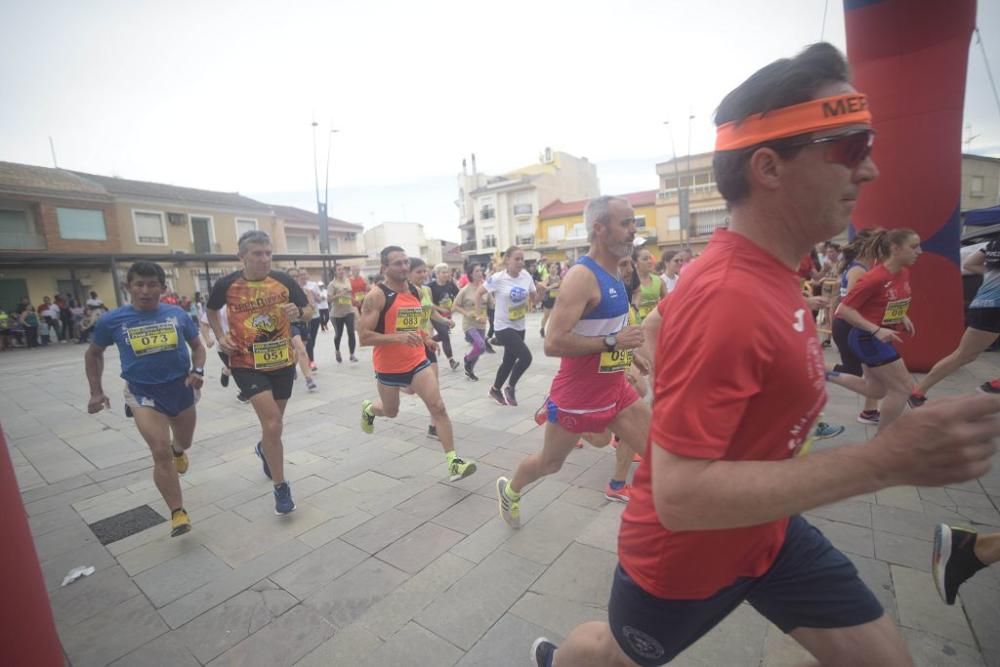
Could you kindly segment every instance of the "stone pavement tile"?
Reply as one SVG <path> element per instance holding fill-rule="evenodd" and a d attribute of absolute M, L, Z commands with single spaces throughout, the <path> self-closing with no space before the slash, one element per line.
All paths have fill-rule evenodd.
<path fill-rule="evenodd" d="M 155 607 L 159 608 L 213 580 L 231 572 L 231 568 L 203 546 L 199 546 L 172 559 L 144 571 L 135 577 L 135 584 L 140 587 Z"/>
<path fill-rule="evenodd" d="M 158 490 L 153 486 L 136 492 L 130 492 L 127 488 L 120 491 L 126 491 L 128 495 L 120 496 L 103 503 L 78 511 L 82 518 L 89 524 L 94 523 L 101 520 L 144 505 L 148 505 L 155 511 L 163 515 L 167 515 L 167 508 Z M 187 499 L 185 493 L 185 506 L 187 509 Z"/>
<path fill-rule="evenodd" d="M 127 654 L 168 631 L 166 625 L 144 596 L 139 595 L 62 631 L 60 637 L 64 648 L 74 667 L 83 667 L 105 665 Z"/>
<path fill-rule="evenodd" d="M 363 501 L 364 497 L 356 493 L 342 483 L 338 483 L 308 497 L 309 504 L 322 510 L 332 517 L 342 517 L 354 512 L 358 505 Z"/>
<path fill-rule="evenodd" d="M 270 515 L 263 516 L 260 520 L 244 524 L 239 531 L 217 532 L 206 536 L 204 543 L 210 550 L 232 567 L 237 567 L 284 543 L 292 541 L 299 535 L 325 522 L 330 517 L 320 510 L 305 503 L 298 503 L 295 511 L 287 515 L 275 516 L 272 509 Z"/>
<path fill-rule="evenodd" d="M 927 514 L 886 506 L 876 505 L 872 507 L 873 527 L 876 532 L 882 531 L 922 540 L 932 540 L 934 527 L 939 522 Z"/>
<path fill-rule="evenodd" d="M 900 624 L 906 627 L 931 633 L 970 646 L 975 646 L 975 641 L 960 603 L 950 607 L 944 604 L 937 593 L 931 576 L 927 573 L 895 565 L 891 565 L 891 570 L 894 588 L 898 604 Z"/>
<path fill-rule="evenodd" d="M 591 621 L 607 621 L 607 606 L 596 606 L 570 600 L 558 595 L 539 594 L 528 590 L 511 608 L 508 616 L 513 615 L 536 626 L 540 630 L 544 629 L 543 634 L 555 642 L 555 637 L 564 637 L 577 625 Z"/>
<path fill-rule="evenodd" d="M 372 515 L 379 515 L 398 505 L 407 501 L 422 492 L 438 484 L 446 478 L 442 476 L 434 476 L 422 474 L 403 479 L 400 485 L 385 492 L 369 494 L 358 504 L 358 508 Z M 444 473 L 443 467 L 438 472 Z"/>
<path fill-rule="evenodd" d="M 300 600 L 334 580 L 366 559 L 369 554 L 335 538 L 306 556 L 271 575 L 270 579 Z"/>
<path fill-rule="evenodd" d="M 50 595 L 50 602 L 55 622 L 60 629 L 74 625 L 121 603 L 141 593 L 121 567 L 114 566 L 80 579 L 68 586 L 59 588 Z"/>
<path fill-rule="evenodd" d="M 911 486 L 898 486 L 880 490 L 875 493 L 877 504 L 889 506 L 919 512 L 923 511 L 923 506 L 916 488 Z"/>
<path fill-rule="evenodd" d="M 357 494 L 378 494 L 385 493 L 396 487 L 401 485 L 400 481 L 392 477 L 369 470 L 344 481 L 343 485 Z"/>
<path fill-rule="evenodd" d="M 931 503 L 943 507 L 953 509 L 956 505 L 945 489 L 937 487 L 918 487 L 917 490 L 921 500 L 925 503 Z"/>
<path fill-rule="evenodd" d="M 467 491 L 443 484 L 436 483 L 401 503 L 396 505 L 396 509 L 427 520 L 449 509 L 471 494 Z"/>
<path fill-rule="evenodd" d="M 618 561 L 616 555 L 594 547 L 573 543 L 565 551 L 535 582 L 530 589 L 535 592 L 577 602 L 595 607 L 606 607 L 610 594 L 615 569 Z"/>
<path fill-rule="evenodd" d="M 374 558 L 370 558 L 307 597 L 304 604 L 316 610 L 338 628 L 343 628 L 351 624 L 373 605 L 407 580 L 408 574 Z"/>
<path fill-rule="evenodd" d="M 947 488 L 943 490 L 952 500 L 955 506 L 961 507 L 980 508 L 995 509 L 993 503 L 987 494 L 983 492 L 976 493 Z"/>
<path fill-rule="evenodd" d="M 501 476 L 510 476 L 509 471 L 495 467 L 485 462 L 479 461 L 477 464 L 477 471 L 475 474 L 455 482 L 451 482 L 444 478 L 443 483 L 453 486 L 457 488 L 478 493 L 488 496 L 495 492 L 494 489 L 495 480 Z"/>
<path fill-rule="evenodd" d="M 710 665 L 758 665 L 764 653 L 764 645 L 768 621 L 747 604 L 741 604 L 724 620 L 684 652 L 684 656 L 698 660 Z"/>
<path fill-rule="evenodd" d="M 978 581 L 974 579 L 964 583 L 960 589 L 959 596 L 969 622 L 981 648 L 1000 652 L 1000 594 L 1000 590 L 977 585 Z"/>
<path fill-rule="evenodd" d="M 764 648 L 764 657 L 761 663 L 762 667 L 798 667 L 802 665 L 814 664 L 815 660 L 810 653 L 797 642 L 774 625 L 769 623 L 766 632 Z"/>
<path fill-rule="evenodd" d="M 165 634 L 133 651 L 124 657 L 112 663 L 112 667 L 149 667 L 153 666 L 174 667 L 200 667 L 201 663 L 194 657 L 182 641 L 177 631 Z"/>
<path fill-rule="evenodd" d="M 174 632 L 195 656 L 201 665 L 207 663 L 247 638 L 299 603 L 294 597 L 265 580 L 192 620 Z"/>
<path fill-rule="evenodd" d="M 1000 527 L 1000 513 L 995 509 L 990 508 L 968 507 L 959 506 L 955 512 L 964 519 L 964 524 L 972 523 L 992 527 Z M 962 523 L 962 521 L 957 522 Z"/>
<path fill-rule="evenodd" d="M 844 552 L 869 557 L 874 557 L 873 531 L 865 527 L 839 522 L 813 518 L 810 522 L 824 534 L 836 548 Z"/>
<path fill-rule="evenodd" d="M 487 463 L 495 467 L 509 472 L 513 472 L 524 458 L 524 453 L 501 447 L 496 447 L 492 452 L 483 458 L 483 462 Z"/>
<path fill-rule="evenodd" d="M 572 486 L 560 496 L 560 500 L 591 509 L 601 511 L 609 502 L 601 491 Z"/>
<path fill-rule="evenodd" d="M 423 519 L 395 509 L 391 509 L 354 529 L 344 534 L 341 539 L 371 554 L 376 553 L 423 523 Z"/>
<path fill-rule="evenodd" d="M 302 557 L 311 551 L 309 547 L 295 539 L 277 546 L 252 560 L 215 579 L 209 583 L 160 609 L 161 616 L 173 628 L 177 628 L 203 613 L 255 584 L 286 565 Z"/>
<path fill-rule="evenodd" d="M 92 485 L 94 481 L 90 476 L 82 474 L 40 487 L 28 490 L 22 493 L 22 500 L 25 505 L 83 487 Z M 15 446 L 12 450 L 16 450 Z"/>
<path fill-rule="evenodd" d="M 904 640 L 917 667 L 978 667 L 985 665 L 978 649 L 929 633 L 904 627 L 900 629 Z"/>
<path fill-rule="evenodd" d="M 55 530 L 82 523 L 84 523 L 78 513 L 71 506 L 67 505 L 48 512 L 28 518 L 29 525 L 32 535 L 35 540 Z"/>
<path fill-rule="evenodd" d="M 363 627 L 357 624 L 353 624 L 341 630 L 337 630 L 332 638 L 324 642 L 301 660 L 295 663 L 296 667 L 329 667 L 339 665 L 356 665 L 360 657 L 372 654 L 382 644 L 382 640 Z"/>
<path fill-rule="evenodd" d="M 444 470 L 446 462 L 443 452 L 438 445 L 437 452 L 420 446 L 388 462 L 378 466 L 379 472 L 392 478 L 402 479 L 429 472 L 437 468 Z"/>
<path fill-rule="evenodd" d="M 989 649 L 984 649 L 982 653 L 982 659 L 984 660 L 986 667 L 1000 667 L 1000 651 L 996 651 Z"/>
<path fill-rule="evenodd" d="M 312 609 L 303 605 L 298 605 L 244 640 L 208 664 L 212 667 L 258 665 L 291 666 L 333 635 L 334 627 Z"/>
<path fill-rule="evenodd" d="M 446 590 L 468 572 L 474 564 L 447 552 L 382 599 L 374 604 L 360 616 L 354 625 L 360 624 L 382 639 L 387 639 L 403 627 L 433 601 L 438 594 Z"/>
<path fill-rule="evenodd" d="M 377 558 L 411 574 L 417 573 L 465 537 L 460 533 L 434 523 L 425 523 L 376 553 Z"/>
<path fill-rule="evenodd" d="M 78 566 L 94 566 L 96 572 L 115 566 L 115 560 L 104 546 L 94 542 L 72 551 L 65 552 L 49 560 L 41 562 L 41 568 L 46 587 L 50 594 L 60 588 L 63 579 L 70 570 Z"/>
<path fill-rule="evenodd" d="M 59 528 L 44 535 L 38 536 L 33 539 L 38 559 L 43 562 L 54 558 L 64 553 L 76 550 L 93 543 L 98 543 L 97 538 L 86 523 L 78 520 L 76 523 Z"/>
<path fill-rule="evenodd" d="M 451 549 L 451 553 L 477 564 L 496 551 L 502 544 L 515 535 L 518 531 L 508 526 L 495 512 L 494 517 L 484 523 Z"/>
<path fill-rule="evenodd" d="M 445 640 L 417 624 L 411 622 L 389 639 L 360 661 L 361 665 L 375 667 L 390 665 L 394 667 L 424 667 L 431 665 L 438 667 L 447 667 L 455 664 L 464 656 L 461 650 Z"/>
<path fill-rule="evenodd" d="M 91 483 L 86 485 L 76 487 L 32 501 L 25 503 L 25 511 L 29 517 L 35 516 L 70 505 L 77 501 L 105 493 L 97 483 Z"/>
<path fill-rule="evenodd" d="M 577 536 L 581 534 L 598 515 L 596 511 L 561 501 L 557 499 L 534 517 L 504 544 L 503 548 L 522 557 L 530 559 L 542 564 L 552 563 Z"/>
<path fill-rule="evenodd" d="M 831 521 L 846 523 L 868 528 L 872 527 L 871 507 L 869 503 L 848 500 L 813 509 L 806 513 L 805 517 L 816 516 Z"/>
<path fill-rule="evenodd" d="M 233 504 L 232 510 L 249 521 L 253 522 L 262 521 L 270 521 L 274 516 L 274 504 L 273 485 L 269 484 L 263 487 L 257 487 L 235 494 L 237 496 L 242 496 L 250 491 L 258 492 L 252 497 L 242 502 Z M 321 477 L 310 475 L 301 480 L 289 480 L 293 498 L 297 506 L 308 505 L 317 507 L 306 498 L 330 487 L 330 483 Z M 224 502 L 229 499 L 224 499 L 218 502 Z"/>
<path fill-rule="evenodd" d="M 352 510 L 349 514 L 333 518 L 297 536 L 299 540 L 314 548 L 320 547 L 370 520 L 373 516 L 360 510 Z"/>
<path fill-rule="evenodd" d="M 485 559 L 440 596 L 416 618 L 416 622 L 465 650 L 469 650 L 485 633 L 532 584 L 544 569 L 541 565 L 506 552 L 498 551 Z"/>
<path fill-rule="evenodd" d="M 230 476 L 228 477 L 220 477 L 197 484 L 184 492 L 185 507 L 189 509 L 196 509 L 201 506 L 211 504 L 244 490 L 257 486 L 264 486 L 265 489 L 270 490 L 270 485 L 264 480 L 257 482 L 253 482 L 238 476 Z"/>
<path fill-rule="evenodd" d="M 238 533 L 244 531 L 249 524 L 245 520 L 231 512 L 222 512 L 193 524 L 192 531 L 179 537 L 170 537 L 169 532 L 163 523 L 148 530 L 159 528 L 159 535 L 151 541 L 147 541 L 127 551 L 119 553 L 117 549 L 113 550 L 120 565 L 133 577 L 146 570 L 197 548 L 211 539 L 218 539 L 220 535 L 230 532 Z"/>
<path fill-rule="evenodd" d="M 434 518 L 433 522 L 468 535 L 476 530 L 491 518 L 497 516 L 498 508 L 496 501 L 476 494 L 469 494 L 459 502 L 444 510 Z"/>
<path fill-rule="evenodd" d="M 106 545 L 111 554 L 117 556 L 142 546 L 160 540 L 169 539 L 169 526 L 165 524 L 159 524 Z M 193 530 L 203 531 L 206 527 L 208 519 L 222 512 L 216 505 L 209 505 L 200 508 L 195 512 L 189 512 Z M 161 514 L 166 514 L 166 507 L 163 505 Z"/>
<path fill-rule="evenodd" d="M 605 504 L 599 511 L 596 519 L 589 523 L 576 539 L 576 542 L 617 554 L 618 535 L 621 515 L 627 505 L 620 503 L 607 501 L 601 492 L 600 496 Z"/>
<path fill-rule="evenodd" d="M 889 615 L 898 622 L 898 610 L 888 563 L 848 553 L 846 555 L 857 568 L 859 576 L 872 592 Z"/>
<path fill-rule="evenodd" d="M 875 550 L 875 556 L 878 560 L 894 564 L 901 565 L 926 572 L 931 572 L 932 543 L 927 541 L 883 532 L 876 532 L 874 536 Z"/>
<path fill-rule="evenodd" d="M 14 472 L 19 491 L 24 491 L 45 486 L 47 482 L 37 470 L 34 466 L 26 462 L 23 463 L 13 462 Z"/>

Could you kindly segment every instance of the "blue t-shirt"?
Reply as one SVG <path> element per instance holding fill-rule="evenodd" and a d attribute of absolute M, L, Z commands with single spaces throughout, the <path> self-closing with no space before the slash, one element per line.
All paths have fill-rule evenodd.
<path fill-rule="evenodd" d="M 127 381 L 142 384 L 163 384 L 185 376 L 190 372 L 191 362 L 187 343 L 199 335 L 198 328 L 184 310 L 176 306 L 160 303 L 155 311 L 140 311 L 128 304 L 104 315 L 96 321 L 92 339 L 95 345 L 107 347 L 113 343 L 117 345 L 120 355 L 122 371 L 120 376 Z"/>

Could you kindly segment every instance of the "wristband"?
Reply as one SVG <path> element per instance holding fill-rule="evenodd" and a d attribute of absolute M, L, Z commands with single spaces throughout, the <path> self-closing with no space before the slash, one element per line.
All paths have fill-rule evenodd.
<path fill-rule="evenodd" d="M 190 372 L 191 374 L 195 374 L 204 377 L 204 369 L 202 368 L 193 368 Z"/>
<path fill-rule="evenodd" d="M 872 335 L 877 335 L 878 331 L 879 331 L 883 328 L 879 326 L 873 332 L 872 330 Z"/>

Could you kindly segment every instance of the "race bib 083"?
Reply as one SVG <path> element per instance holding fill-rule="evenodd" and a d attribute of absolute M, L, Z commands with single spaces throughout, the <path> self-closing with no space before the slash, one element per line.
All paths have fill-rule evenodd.
<path fill-rule="evenodd" d="M 178 344 L 178 337 L 176 326 L 171 323 L 158 323 L 127 328 L 127 336 L 129 344 L 136 356 L 143 356 L 176 349 Z"/>
<path fill-rule="evenodd" d="M 410 308 L 401 308 L 397 310 L 395 332 L 401 332 L 419 331 L 424 310 L 420 307 L 412 307 Z"/>

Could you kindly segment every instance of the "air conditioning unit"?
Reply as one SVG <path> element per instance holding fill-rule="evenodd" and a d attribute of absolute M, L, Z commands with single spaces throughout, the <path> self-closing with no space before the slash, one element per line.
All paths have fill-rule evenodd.
<path fill-rule="evenodd" d="M 187 214 L 183 213 L 177 213 L 167 212 L 168 221 L 171 225 L 180 226 L 187 224 Z"/>

